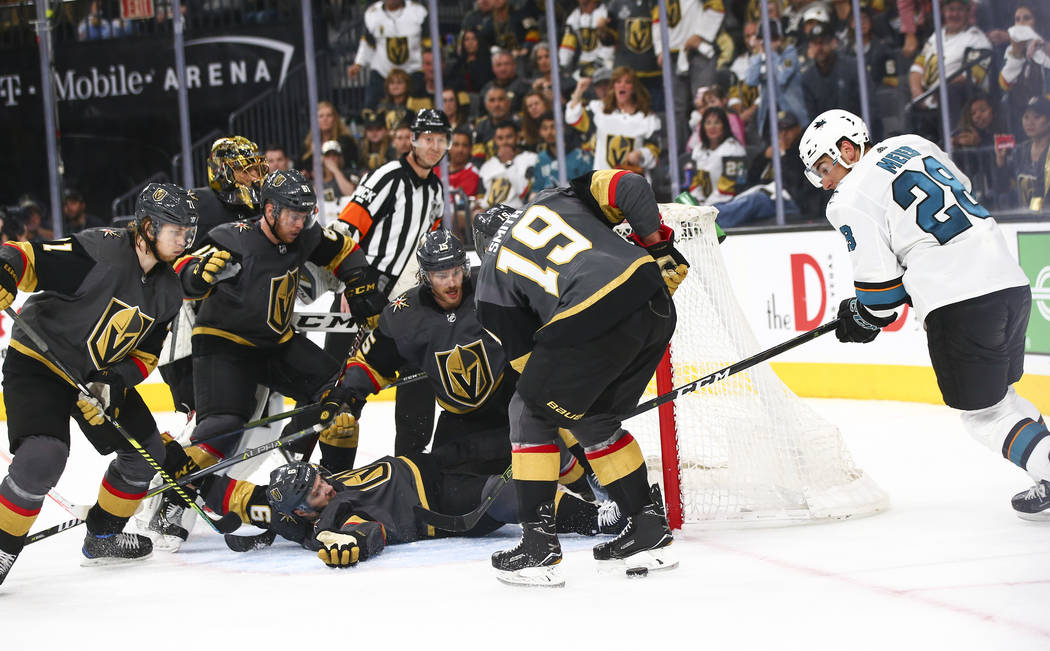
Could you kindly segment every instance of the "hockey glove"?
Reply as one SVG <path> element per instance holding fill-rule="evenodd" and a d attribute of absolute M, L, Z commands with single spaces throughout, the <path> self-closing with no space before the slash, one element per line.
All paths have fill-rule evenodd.
<path fill-rule="evenodd" d="M 0 263 L 0 310 L 4 310 L 11 306 L 14 300 L 18 290 L 18 278 L 15 268 L 9 263 L 4 261 Z"/>
<path fill-rule="evenodd" d="M 358 532 L 344 533 L 329 531 L 322 531 L 315 537 L 322 546 L 317 553 L 318 557 L 328 566 L 334 568 L 342 568 L 356 565 L 361 559 L 361 548 L 359 544 L 359 536 Z"/>
<path fill-rule="evenodd" d="M 875 339 L 883 327 L 891 324 L 896 318 L 896 313 L 884 318 L 877 317 L 855 298 L 847 298 L 841 302 L 838 311 L 839 322 L 835 330 L 836 336 L 840 342 L 869 343 Z"/>
<path fill-rule="evenodd" d="M 214 250 L 199 258 L 184 272 L 189 274 L 187 280 L 188 288 L 193 295 L 199 295 L 207 293 L 212 286 L 221 281 L 236 275 L 240 269 L 240 264 L 231 260 L 231 253 L 227 251 Z"/>
<path fill-rule="evenodd" d="M 378 290 L 377 275 L 371 267 L 363 266 L 350 271 L 348 275 L 342 279 L 346 285 L 344 292 L 351 313 L 359 325 L 368 325 L 373 328 L 375 319 L 387 304 L 387 300 L 384 294 Z"/>
<path fill-rule="evenodd" d="M 81 411 L 82 416 L 90 425 L 95 426 L 101 425 L 105 420 L 103 412 L 110 410 L 114 418 L 119 417 L 119 408 L 123 403 L 127 388 L 125 381 L 119 374 L 106 371 L 93 374 L 86 386 L 91 395 L 81 394 L 77 402 L 77 406 Z"/>
<path fill-rule="evenodd" d="M 647 247 L 647 251 L 656 261 L 660 268 L 661 274 L 672 296 L 680 284 L 684 281 L 689 269 L 689 263 L 681 253 L 673 246 L 674 232 L 665 225 L 660 225 L 661 240 Z"/>

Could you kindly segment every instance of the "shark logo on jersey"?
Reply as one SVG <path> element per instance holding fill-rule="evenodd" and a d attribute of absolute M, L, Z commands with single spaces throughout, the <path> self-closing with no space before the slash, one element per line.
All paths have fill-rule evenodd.
<path fill-rule="evenodd" d="M 268 312 L 267 323 L 269 327 L 279 334 L 285 333 L 289 328 L 294 307 L 299 277 L 299 268 L 297 267 L 280 276 L 271 278 L 268 305 Z"/>
<path fill-rule="evenodd" d="M 634 148 L 634 139 L 616 134 L 607 136 L 606 151 L 607 164 L 612 168 L 618 168 L 624 161 L 626 157 Z"/>
<path fill-rule="evenodd" d="M 141 312 L 137 306 L 131 306 L 113 297 L 88 338 L 88 351 L 95 368 L 99 370 L 109 367 L 121 360 L 134 349 L 140 339 L 147 333 L 156 319 Z"/>
<path fill-rule="evenodd" d="M 652 48 L 652 29 L 651 20 L 647 18 L 639 18 L 628 18 L 625 22 L 625 29 L 627 37 L 626 42 L 626 46 L 629 50 L 639 54 L 647 51 Z"/>
<path fill-rule="evenodd" d="M 478 340 L 465 346 L 457 345 L 454 349 L 435 353 L 442 384 L 448 396 L 457 402 L 472 408 L 480 406 L 490 394 L 494 384 L 492 372 L 482 340 Z"/>
<path fill-rule="evenodd" d="M 408 37 L 391 37 L 386 40 L 386 50 L 389 61 L 395 65 L 401 65 L 407 62 L 409 57 Z"/>

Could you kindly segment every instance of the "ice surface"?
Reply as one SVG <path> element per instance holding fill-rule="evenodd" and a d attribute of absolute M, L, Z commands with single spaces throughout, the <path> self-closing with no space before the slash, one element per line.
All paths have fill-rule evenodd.
<path fill-rule="evenodd" d="M 945 407 L 904 403 L 806 400 L 842 430 L 858 464 L 889 492 L 893 504 L 886 514 L 840 523 L 753 530 L 683 530 L 674 546 L 682 563 L 678 570 L 637 580 L 597 575 L 589 552 L 594 539 L 564 536 L 566 589 L 514 588 L 496 582 L 487 560 L 492 551 L 517 543 L 518 529 L 509 526 L 484 539 L 436 541 L 389 547 L 380 557 L 346 570 L 329 570 L 313 555 L 290 543 L 236 555 L 201 522 L 178 554 L 157 553 L 145 562 L 124 567 L 80 568 L 82 526 L 26 548 L 0 591 L 0 649 L 64 649 L 359 648 L 378 644 L 395 647 L 531 649 L 580 648 L 614 650 L 641 643 L 654 650 L 667 641 L 677 649 L 1050 649 L 1050 525 L 1021 521 L 1009 507 L 1010 495 L 1031 485 L 1025 474 L 965 435 L 955 413 Z M 57 491 L 76 503 L 92 503 L 106 462 L 74 433 L 72 454 Z M 391 402 L 368 405 L 362 423 L 360 460 L 367 461 L 392 449 Z M 48 500 L 33 531 L 70 518 Z"/>

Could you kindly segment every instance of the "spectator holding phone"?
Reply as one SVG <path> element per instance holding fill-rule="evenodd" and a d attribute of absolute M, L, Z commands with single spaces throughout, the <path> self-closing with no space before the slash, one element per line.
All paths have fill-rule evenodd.
<path fill-rule="evenodd" d="M 1050 189 L 1050 124 L 1050 100 L 1045 96 L 1038 96 L 1030 101 L 1022 116 L 1022 124 L 1027 140 L 1011 150 L 1003 143 L 997 142 L 995 154 L 996 164 L 1000 171 L 1000 182 L 1004 187 L 1008 183 L 1013 183 L 1021 206 L 1040 213 L 1050 205 L 1046 200 Z"/>

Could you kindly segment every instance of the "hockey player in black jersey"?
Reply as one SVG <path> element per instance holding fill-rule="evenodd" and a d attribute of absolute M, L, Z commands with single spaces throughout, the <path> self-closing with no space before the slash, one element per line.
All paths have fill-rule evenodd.
<path fill-rule="evenodd" d="M 288 464 L 272 471 L 268 485 L 257 486 L 249 482 L 220 478 L 209 481 L 203 492 L 210 507 L 215 511 L 239 513 L 244 519 L 255 504 L 267 501 L 274 514 L 272 531 L 313 551 L 330 567 L 348 567 L 375 556 L 389 544 L 398 544 L 451 535 L 415 519 L 414 507 L 418 506 L 446 513 L 466 513 L 476 508 L 487 484 L 504 481 L 500 477 L 462 474 L 442 470 L 429 454 L 386 456 L 364 467 L 332 474 L 315 465 L 302 462 Z M 589 535 L 618 533 L 623 528 L 623 519 L 611 509 L 603 510 L 566 492 L 559 492 L 555 497 L 557 517 L 554 525 L 559 532 Z M 464 536 L 482 536 L 506 524 L 518 522 L 514 492 L 515 482 L 511 482 L 510 489 L 499 493 L 481 521 Z"/>
<path fill-rule="evenodd" d="M 569 187 L 545 191 L 521 211 L 511 212 L 504 207 L 488 211 L 475 220 L 476 240 L 484 257 L 477 290 L 478 312 L 482 325 L 501 341 L 512 366 L 522 373 L 510 405 L 513 478 L 520 484 L 517 492 L 524 536 L 518 547 L 492 555 L 499 579 L 507 583 L 556 586 L 565 584 L 555 569 L 562 556 L 555 530 L 552 500 L 558 468 L 554 441 L 558 427 L 569 427 L 583 446 L 596 475 L 630 523 L 618 538 L 594 547 L 594 558 L 606 565 L 626 564 L 626 568 L 668 569 L 678 565 L 666 553 L 672 540 L 658 487 L 649 488 L 644 459 L 637 443 L 621 425 L 622 418 L 634 408 L 653 374 L 673 332 L 676 318 L 670 294 L 684 278 L 689 266 L 673 245 L 673 231 L 662 225 L 652 189 L 643 177 L 626 171 L 600 170 L 574 179 Z M 640 247 L 629 243 L 611 230 L 626 218 Z"/>
<path fill-rule="evenodd" d="M 474 306 L 476 274 L 472 272 L 462 243 L 443 229 L 428 233 L 416 253 L 420 284 L 394 299 L 382 312 L 378 324 L 349 362 L 340 386 L 327 397 L 335 405 L 327 411 L 339 414 L 327 430 L 335 440 L 356 440 L 357 422 L 367 397 L 394 382 L 403 367 L 420 368 L 425 372 L 441 410 L 433 437 L 432 453 L 443 469 L 480 474 L 501 474 L 510 462 L 509 422 L 507 408 L 518 374 L 507 367 L 507 358 L 500 344 L 480 326 Z M 569 431 L 562 431 L 558 481 L 584 497 L 591 497 L 585 474 L 591 471 L 585 461 L 580 464 L 568 450 L 578 448 Z M 422 451 L 430 441 L 430 431 L 424 437 L 410 442 L 400 437 L 395 444 L 395 454 L 403 455 Z M 345 447 L 336 465 L 322 464 L 331 469 L 352 467 L 355 449 Z"/>
<path fill-rule="evenodd" d="M 326 268 L 347 285 L 347 292 L 358 298 L 375 294 L 375 285 L 364 282 L 366 261 L 352 238 L 314 223 L 316 200 L 312 187 L 298 170 L 272 172 L 264 182 L 261 197 L 264 212 L 258 219 L 221 225 L 209 232 L 201 247 L 175 264 L 187 296 L 201 301 L 192 337 L 194 382 L 197 422 L 188 452 L 196 467 L 208 467 L 229 454 L 239 442 L 235 436 L 209 441 L 214 435 L 241 427 L 249 419 L 255 404 L 256 384 L 262 384 L 303 404 L 316 402 L 333 385 L 342 365 L 304 336 L 293 331 L 291 320 L 301 270 L 306 260 Z M 194 471 L 171 441 L 173 475 Z M 323 455 L 341 442 L 321 439 Z M 305 414 L 300 421 L 302 427 L 309 425 Z"/>
<path fill-rule="evenodd" d="M 220 137 L 213 142 L 207 162 L 208 185 L 191 190 L 198 199 L 199 233 L 206 234 L 217 225 L 236 221 L 250 219 L 258 215 L 261 209 L 260 202 L 261 183 L 267 174 L 268 166 L 256 143 L 242 136 Z M 170 336 L 162 352 L 159 367 L 161 375 L 171 391 L 176 410 L 188 412 L 194 410 L 190 337 L 196 314 L 196 304 L 187 303 L 180 314 L 173 322 Z"/>
<path fill-rule="evenodd" d="M 198 220 L 195 197 L 177 185 L 150 183 L 138 197 L 135 220 L 125 229 L 93 228 L 53 242 L 9 242 L 0 248 L 0 308 L 9 308 L 19 290 L 36 293 L 22 307 L 21 318 L 44 338 L 52 354 L 84 380 L 96 400 L 81 397 L 71 382 L 16 324 L 2 370 L 12 463 L 0 487 L 0 584 L 6 577 L 49 490 L 55 486 L 63 471 L 70 448 L 69 417 L 73 416 L 88 440 L 102 454 L 117 452 L 102 481 L 97 500 L 86 516 L 87 532 L 83 548 L 84 564 L 102 564 L 147 558 L 153 551 L 149 538 L 121 531 L 145 493 L 154 470 L 104 418 L 99 408 L 106 409 L 158 461 L 165 454 L 155 421 L 134 386 L 146 378 L 154 368 L 167 327 L 182 303 L 182 289 L 171 264 L 192 244 Z"/>

